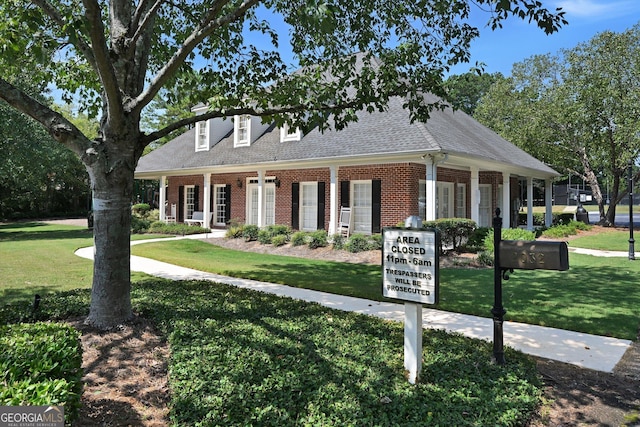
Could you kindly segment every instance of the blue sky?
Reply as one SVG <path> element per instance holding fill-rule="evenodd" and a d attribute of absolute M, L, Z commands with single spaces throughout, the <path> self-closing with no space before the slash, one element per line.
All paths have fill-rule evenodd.
<path fill-rule="evenodd" d="M 503 24 L 503 28 L 493 31 L 488 27 L 484 27 L 488 19 L 487 13 L 479 13 L 478 9 L 472 10 L 471 23 L 479 28 L 481 35 L 472 45 L 472 56 L 470 64 L 460 64 L 451 70 L 451 74 L 461 74 L 467 71 L 476 61 L 485 63 L 485 72 L 499 72 L 510 76 L 513 64 L 537 54 L 556 53 L 561 49 L 570 49 L 581 43 L 589 41 L 595 35 L 604 31 L 622 32 L 632 27 L 640 21 L 640 0 L 542 0 L 543 5 L 551 11 L 560 6 L 566 12 L 565 18 L 570 22 L 558 32 L 548 36 L 535 25 L 519 19 L 511 18 Z"/>

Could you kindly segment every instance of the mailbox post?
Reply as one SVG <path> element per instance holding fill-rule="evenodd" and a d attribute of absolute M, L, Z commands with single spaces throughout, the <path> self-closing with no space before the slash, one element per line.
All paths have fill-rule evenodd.
<path fill-rule="evenodd" d="M 496 208 L 495 213 L 496 215 L 493 220 L 494 236 L 494 304 L 491 311 L 493 318 L 493 362 L 503 366 L 505 362 L 503 344 L 503 331 L 504 315 L 507 313 L 503 306 L 502 297 L 502 275 L 500 259 L 500 253 L 499 248 L 501 240 L 502 219 L 500 216 L 500 209 Z"/>
<path fill-rule="evenodd" d="M 496 364 L 505 365 L 503 342 L 503 325 L 506 312 L 503 306 L 502 295 L 502 280 L 509 280 L 508 272 L 513 273 L 514 269 L 525 270 L 533 270 L 538 269 L 564 271 L 569 270 L 568 249 L 566 242 L 516 241 L 502 241 L 502 220 L 500 216 L 500 208 L 495 211 L 496 215 L 493 220 L 494 234 L 494 304 L 491 311 L 494 323 L 493 344 L 493 355 L 492 359 Z"/>

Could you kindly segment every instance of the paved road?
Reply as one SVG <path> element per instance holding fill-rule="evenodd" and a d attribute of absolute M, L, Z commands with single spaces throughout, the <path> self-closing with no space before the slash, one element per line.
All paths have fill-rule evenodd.
<path fill-rule="evenodd" d="M 618 227 L 629 227 L 629 213 L 623 214 L 617 214 L 615 217 L 615 225 Z M 600 217 L 599 212 L 589 212 L 589 220 L 591 224 L 595 224 L 599 221 Z M 634 229 L 640 227 L 640 208 L 638 208 L 638 213 L 634 212 L 633 217 L 634 225 Z"/>

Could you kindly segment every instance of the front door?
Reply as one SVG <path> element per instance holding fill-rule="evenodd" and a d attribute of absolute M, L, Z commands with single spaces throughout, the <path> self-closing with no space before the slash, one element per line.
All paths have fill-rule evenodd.
<path fill-rule="evenodd" d="M 227 202 L 226 185 L 215 185 L 214 188 L 214 226 L 225 226 L 228 219 L 226 217 L 227 208 L 226 204 Z"/>
<path fill-rule="evenodd" d="M 247 188 L 247 224 L 258 225 L 262 226 L 275 224 L 275 184 L 269 180 L 263 185 L 264 192 L 263 197 L 262 222 L 259 222 L 259 187 L 256 179 L 251 179 Z"/>

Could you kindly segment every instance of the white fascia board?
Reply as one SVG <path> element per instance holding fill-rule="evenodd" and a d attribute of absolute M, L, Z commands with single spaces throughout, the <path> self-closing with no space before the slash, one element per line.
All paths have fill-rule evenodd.
<path fill-rule="evenodd" d="M 167 176 L 198 175 L 209 172 L 214 173 L 238 173 L 255 171 L 259 169 L 266 170 L 280 169 L 284 170 L 322 168 L 333 166 L 357 166 L 396 163 L 425 163 L 424 155 L 441 153 L 441 151 L 430 151 L 422 150 L 410 153 L 387 154 L 376 154 L 364 156 L 354 156 L 335 158 L 322 158 L 286 161 L 272 161 L 248 164 L 228 165 L 215 165 L 167 171 L 160 170 L 141 173 L 136 173 L 135 178 L 140 179 L 155 179 L 163 175 Z M 476 167 L 482 171 L 496 171 L 518 176 L 528 176 L 538 179 L 548 179 L 562 176 L 556 172 L 546 172 L 534 169 L 505 164 L 475 157 L 471 157 L 459 154 L 448 154 L 446 160 L 438 165 L 442 167 L 463 170 L 468 170 L 472 167 Z"/>

